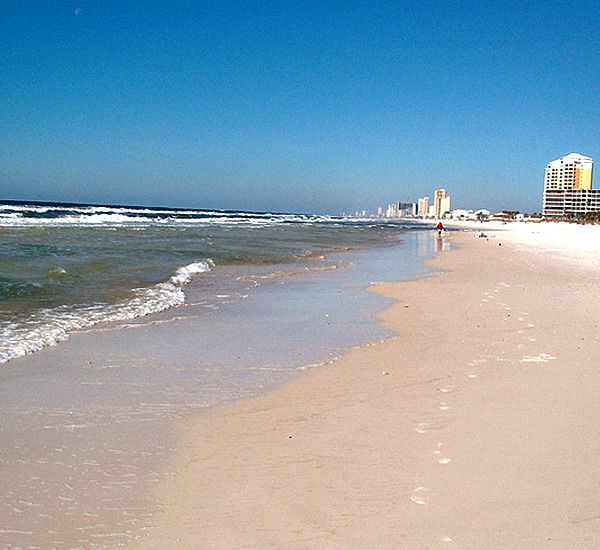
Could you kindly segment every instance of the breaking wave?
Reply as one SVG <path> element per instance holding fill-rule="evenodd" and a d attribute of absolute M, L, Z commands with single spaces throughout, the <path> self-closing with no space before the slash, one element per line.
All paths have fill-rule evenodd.
<path fill-rule="evenodd" d="M 99 303 L 90 305 L 62 306 L 37 310 L 26 320 L 0 324 L 0 363 L 34 352 L 67 339 L 70 333 L 102 323 L 124 321 L 163 311 L 181 305 L 186 301 L 182 287 L 189 283 L 193 277 L 211 270 L 214 266 L 214 261 L 207 259 L 179 267 L 168 280 L 147 288 L 134 289 L 130 298 L 114 304 Z"/>
<path fill-rule="evenodd" d="M 326 216 L 294 214 L 259 213 L 249 212 L 206 210 L 201 210 L 95 206 L 22 204 L 0 204 L 0 226 L 20 227 L 25 226 L 96 226 L 185 225 L 208 225 L 206 224 L 265 226 L 281 224 L 329 222 L 342 219 L 334 216 Z"/>

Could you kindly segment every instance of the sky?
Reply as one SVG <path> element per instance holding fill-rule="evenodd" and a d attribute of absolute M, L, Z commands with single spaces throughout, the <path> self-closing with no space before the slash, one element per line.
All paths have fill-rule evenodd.
<path fill-rule="evenodd" d="M 374 209 L 393 201 L 415 201 L 443 186 L 452 196 L 452 207 L 540 212 L 544 168 L 549 161 L 574 151 L 600 159 L 600 1 L 373 1 L 250 2 L 63 0 L 2 0 L 0 12 L 0 199 L 38 200 L 296 212 L 335 213 Z"/>

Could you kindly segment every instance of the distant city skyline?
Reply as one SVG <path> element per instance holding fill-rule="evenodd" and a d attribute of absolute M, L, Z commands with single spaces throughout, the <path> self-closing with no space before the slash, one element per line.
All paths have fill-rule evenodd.
<path fill-rule="evenodd" d="M 151 0 L 139 4 L 91 1 L 55 3 L 6 1 L 0 7 L 0 32 L 3 54 L 0 64 L 0 131 L 0 199 L 79 202 L 288 212 L 337 213 L 376 208 L 392 201 L 414 201 L 440 187 L 450 190 L 453 208 L 488 208 L 540 212 L 547 161 L 575 150 L 592 158 L 600 158 L 600 71 L 600 4 L 594 1 L 533 3 L 499 2 L 449 4 L 444 2 L 263 3 L 212 4 L 184 1 L 171 5 Z"/>

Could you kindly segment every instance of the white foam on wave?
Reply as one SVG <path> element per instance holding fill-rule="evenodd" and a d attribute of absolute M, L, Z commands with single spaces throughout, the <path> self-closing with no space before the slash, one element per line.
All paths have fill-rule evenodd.
<path fill-rule="evenodd" d="M 169 280 L 147 288 L 133 289 L 131 298 L 114 304 L 97 304 L 86 306 L 60 306 L 56 308 L 39 310 L 24 322 L 12 322 L 0 330 L 0 363 L 8 361 L 56 344 L 67 339 L 70 333 L 103 323 L 125 321 L 163 311 L 181 305 L 185 302 L 185 295 L 182 289 L 196 275 L 210 271 L 214 266 L 214 261 L 208 259 L 181 266 Z"/>
<path fill-rule="evenodd" d="M 194 275 L 208 271 L 215 265 L 210 258 L 209 260 L 192 263 L 177 269 L 175 273 L 169 280 L 171 284 L 179 287 L 189 283 Z"/>
<path fill-rule="evenodd" d="M 178 226 L 192 225 L 257 226 L 261 227 L 289 223 L 301 223 L 309 225 L 313 223 L 319 223 L 331 221 L 329 217 L 320 217 L 309 220 L 292 216 L 278 216 L 254 218 L 236 215 L 228 216 L 202 217 L 172 217 L 134 216 L 117 213 L 108 213 L 104 214 L 97 213 L 86 215 L 69 215 L 53 218 L 26 217 L 15 214 L 0 215 L 0 226 L 20 227 L 35 226 L 48 226 L 52 227 L 69 226 L 139 226 L 143 225 Z"/>
<path fill-rule="evenodd" d="M 130 207 L 73 206 L 12 205 L 0 204 L 0 226 L 22 227 L 27 226 L 109 226 L 174 225 L 237 225 L 266 226 L 289 223 L 309 224 L 335 221 L 337 217 L 299 214 L 286 214 L 190 210 L 136 208 Z"/>

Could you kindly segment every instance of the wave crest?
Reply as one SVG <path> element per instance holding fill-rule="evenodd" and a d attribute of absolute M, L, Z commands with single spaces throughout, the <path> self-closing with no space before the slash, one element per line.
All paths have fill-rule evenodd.
<path fill-rule="evenodd" d="M 104 323 L 125 321 L 159 312 L 182 305 L 186 300 L 182 287 L 190 283 L 194 276 L 210 271 L 215 265 L 211 259 L 205 259 L 178 268 L 168 281 L 159 283 L 151 287 L 134 289 L 130 298 L 114 304 L 95 304 L 87 306 L 60 306 L 56 308 L 39 310 L 23 321 L 5 323 L 0 329 L 0 363 L 25 355 L 56 344 L 67 339 L 70 333 Z"/>
<path fill-rule="evenodd" d="M 182 286 L 189 283 L 194 275 L 210 271 L 215 265 L 211 259 L 207 259 L 207 260 L 195 262 L 182 267 L 178 268 L 173 276 L 168 280 L 173 284 L 177 286 Z"/>

